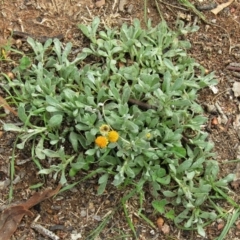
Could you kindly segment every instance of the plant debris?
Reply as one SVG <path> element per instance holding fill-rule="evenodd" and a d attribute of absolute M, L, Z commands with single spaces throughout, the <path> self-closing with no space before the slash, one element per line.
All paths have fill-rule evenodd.
<path fill-rule="evenodd" d="M 55 195 L 60 191 L 61 185 L 57 185 L 59 186 L 54 190 L 48 189 L 42 192 L 36 192 L 30 199 L 23 203 L 17 205 L 11 206 L 5 209 L 1 212 L 0 219 L 0 240 L 6 240 L 10 239 L 13 234 L 16 230 L 24 215 L 27 215 L 33 217 L 33 213 L 29 210 L 30 208 L 47 199 Z"/>

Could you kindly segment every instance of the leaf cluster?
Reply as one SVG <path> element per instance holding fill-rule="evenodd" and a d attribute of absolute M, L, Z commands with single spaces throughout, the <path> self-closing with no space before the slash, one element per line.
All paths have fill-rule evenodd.
<path fill-rule="evenodd" d="M 178 22 L 176 31 L 170 30 L 164 21 L 154 28 L 149 21 L 145 30 L 141 28 L 139 20 L 135 20 L 131 26 L 124 23 L 120 30 L 107 28 L 98 31 L 100 20 L 96 17 L 90 26 L 80 24 L 79 28 L 90 41 L 89 47 L 84 49 L 73 61 L 68 60 L 73 45 L 68 42 L 65 46 L 57 39 L 49 40 L 43 45 L 30 38 L 27 40 L 36 54 L 33 58 L 24 56 L 15 70 L 16 78 L 8 83 L 8 88 L 12 90 L 19 102 L 18 111 L 19 117 L 24 124 L 23 128 L 6 123 L 5 130 L 19 131 L 21 142 L 17 147 L 24 148 L 26 142 L 31 140 L 34 144 L 33 156 L 39 160 L 40 173 L 45 174 L 55 172 L 55 179 L 61 173 L 60 183 L 64 184 L 68 181 L 65 176 L 67 170 L 70 176 L 75 176 L 80 170 L 89 171 L 94 165 L 100 174 L 98 194 L 103 193 L 108 182 L 116 186 L 133 184 L 142 194 L 144 185 L 148 184 L 155 199 L 153 206 L 156 210 L 186 228 L 197 227 L 200 234 L 205 235 L 202 227 L 205 222 L 216 218 L 215 211 L 203 211 L 203 206 L 217 182 L 218 166 L 214 160 L 210 160 L 214 155 L 212 151 L 213 145 L 208 139 L 208 135 L 201 128 L 206 121 L 202 108 L 196 101 L 198 90 L 216 83 L 213 73 L 206 75 L 203 67 L 188 56 L 187 51 L 191 46 L 187 40 L 180 40 L 179 36 L 198 29 L 184 26 L 182 22 Z M 120 134 L 120 140 L 101 149 L 93 143 L 99 134 L 99 127 L 105 123 Z M 48 169 L 41 169 L 41 162 L 50 159 L 57 159 L 61 162 L 53 165 Z M 217 186 L 224 188 L 233 176 L 229 176 Z M 69 142 L 72 150 L 65 153 L 64 146 Z M 158 200 L 162 192 L 165 198 L 163 202 Z"/>

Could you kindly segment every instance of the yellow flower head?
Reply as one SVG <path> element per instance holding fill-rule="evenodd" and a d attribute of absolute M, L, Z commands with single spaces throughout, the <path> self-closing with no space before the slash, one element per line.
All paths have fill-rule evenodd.
<path fill-rule="evenodd" d="M 105 148 L 106 147 L 108 143 L 108 139 L 104 136 L 99 136 L 95 139 L 95 143 L 98 147 L 103 148 Z"/>
<path fill-rule="evenodd" d="M 110 131 L 108 134 L 108 138 L 109 142 L 117 142 L 118 138 L 119 140 L 119 136 L 118 132 L 114 131 Z"/>
<path fill-rule="evenodd" d="M 151 133 L 147 133 L 146 136 L 147 139 L 150 139 L 152 137 Z"/>
<path fill-rule="evenodd" d="M 105 136 L 106 135 L 107 135 L 110 130 L 110 126 L 105 124 L 101 125 L 99 129 L 101 134 Z"/>

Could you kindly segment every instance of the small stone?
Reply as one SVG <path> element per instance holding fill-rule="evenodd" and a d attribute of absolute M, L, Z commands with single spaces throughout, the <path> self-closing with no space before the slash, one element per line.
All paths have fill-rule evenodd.
<path fill-rule="evenodd" d="M 98 215 L 94 215 L 93 218 L 94 219 L 98 221 L 101 221 L 102 220 L 100 216 Z"/>
<path fill-rule="evenodd" d="M 124 11 L 124 8 L 127 2 L 126 0 L 120 0 L 119 5 L 119 11 L 122 12 Z"/>
<path fill-rule="evenodd" d="M 100 0 L 96 2 L 96 7 L 99 8 L 103 6 L 104 4 L 105 6 L 105 0 Z"/>
<path fill-rule="evenodd" d="M 235 98 L 236 97 L 239 97 L 240 95 L 240 82 L 234 82 L 232 89 L 234 93 Z"/>
<path fill-rule="evenodd" d="M 150 232 L 150 233 L 153 237 L 155 234 L 155 230 L 152 229 Z"/>
<path fill-rule="evenodd" d="M 71 240 L 77 240 L 82 238 L 82 237 L 81 233 L 72 233 L 71 236 Z"/>
<path fill-rule="evenodd" d="M 211 22 L 215 24 L 217 20 L 216 19 L 212 19 Z"/>
<path fill-rule="evenodd" d="M 88 213 L 84 210 L 80 210 L 82 211 L 80 213 L 81 217 L 85 217 L 87 214 Z"/>
<path fill-rule="evenodd" d="M 133 4 L 130 4 L 127 9 L 127 13 L 130 14 L 132 14 L 133 6 L 134 8 Z"/>
<path fill-rule="evenodd" d="M 91 201 L 88 206 L 89 209 L 92 213 L 93 211 L 94 213 L 95 209 L 94 205 Z"/>

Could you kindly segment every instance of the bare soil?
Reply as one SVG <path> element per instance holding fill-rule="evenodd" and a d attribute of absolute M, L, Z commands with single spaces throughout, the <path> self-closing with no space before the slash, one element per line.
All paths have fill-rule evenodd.
<path fill-rule="evenodd" d="M 239 72 L 240 66 L 236 67 L 237 71 L 226 69 L 230 63 L 240 64 L 240 1 L 236 0 L 229 6 L 216 15 L 208 11 L 203 11 L 209 23 L 199 20 L 194 13 L 179 4 L 177 0 L 163 1 L 147 1 L 147 17 L 152 19 L 154 25 L 162 21 L 155 2 L 158 2 L 159 9 L 170 27 L 174 28 L 176 19 L 180 17 L 187 24 L 195 24 L 200 27 L 199 31 L 187 36 L 193 46 L 188 53 L 205 67 L 208 72 L 214 71 L 219 82 L 216 94 L 210 89 L 203 90 L 199 95 L 199 100 L 206 110 L 205 114 L 209 117 L 209 122 L 205 129 L 210 133 L 209 141 L 215 142 L 215 149 L 221 170 L 220 175 L 225 176 L 230 173 L 239 173 L 239 165 L 235 163 L 226 164 L 227 161 L 239 158 L 240 153 L 239 146 L 240 131 L 239 126 L 239 98 L 234 95 L 233 84 L 240 81 Z M 15 48 L 25 52 L 29 48 L 24 37 L 16 34 L 11 37 L 13 31 L 23 32 L 35 38 L 58 36 L 62 34 L 64 43 L 71 41 L 76 52 L 81 51 L 82 47 L 87 44 L 85 39 L 77 27 L 79 23 L 89 24 L 95 16 L 99 16 L 103 24 L 110 26 L 120 26 L 125 22 L 131 24 L 134 18 L 139 18 L 144 26 L 144 0 L 110 0 L 94 2 L 90 0 L 41 0 L 37 1 L 31 0 L 0 1 L 0 48 L 9 43 Z M 25 216 L 12 239 L 22 240 L 39 239 L 46 239 L 30 226 L 36 216 L 40 215 L 38 223 L 49 229 L 62 239 L 88 239 L 87 237 L 100 223 L 105 216 L 113 214 L 106 227 L 96 239 L 133 239 L 122 208 L 115 210 L 119 203 L 119 199 L 130 190 L 116 190 L 113 186 L 109 186 L 103 195 L 97 196 L 97 178 L 93 177 L 70 190 L 62 193 L 41 203 L 32 209 L 35 217 Z M 57 184 L 52 179 L 50 175 L 44 179 L 37 175 L 37 169 L 30 156 L 29 148 L 17 152 L 15 163 L 15 179 L 13 183 L 14 195 L 12 202 L 20 202 L 29 198 L 35 192 L 28 187 L 41 181 L 45 183 L 44 187 L 50 187 L 55 188 Z M 195 232 L 189 232 L 178 229 L 169 221 L 170 231 L 166 235 L 157 228 L 153 229 L 138 217 L 138 199 L 133 199 L 129 201 L 127 206 L 140 239 L 174 239 L 178 240 L 193 239 L 204 239 Z M 8 204 L 10 160 L 16 135 L 1 131 L 0 156 L 0 209 Z M 220 235 L 225 223 L 218 220 L 206 228 L 207 239 L 215 239 Z M 17 63 L 17 55 L 13 52 L 8 52 L 8 57 L 12 61 L 0 61 L 0 72 L 8 73 Z M 144 208 L 145 215 L 155 223 L 159 216 L 153 214 L 151 206 L 151 196 L 146 192 Z M 229 231 L 227 239 L 240 239 L 240 231 L 239 224 L 237 221 L 233 228 Z M 233 191 L 231 196 L 238 204 L 240 201 L 240 189 L 237 181 L 231 187 Z M 2 108 L 1 122 L 18 122 L 12 115 L 5 116 Z M 231 207 L 227 203 L 219 202 L 227 211 L 231 211 Z M 209 1 L 190 1 L 199 5 L 209 4 Z M 226 1 L 217 0 L 218 5 Z M 4 91 L 0 89 L 1 95 L 4 96 Z M 83 172 L 77 179 L 84 177 Z M 124 2 L 122 11 L 120 11 Z"/>

